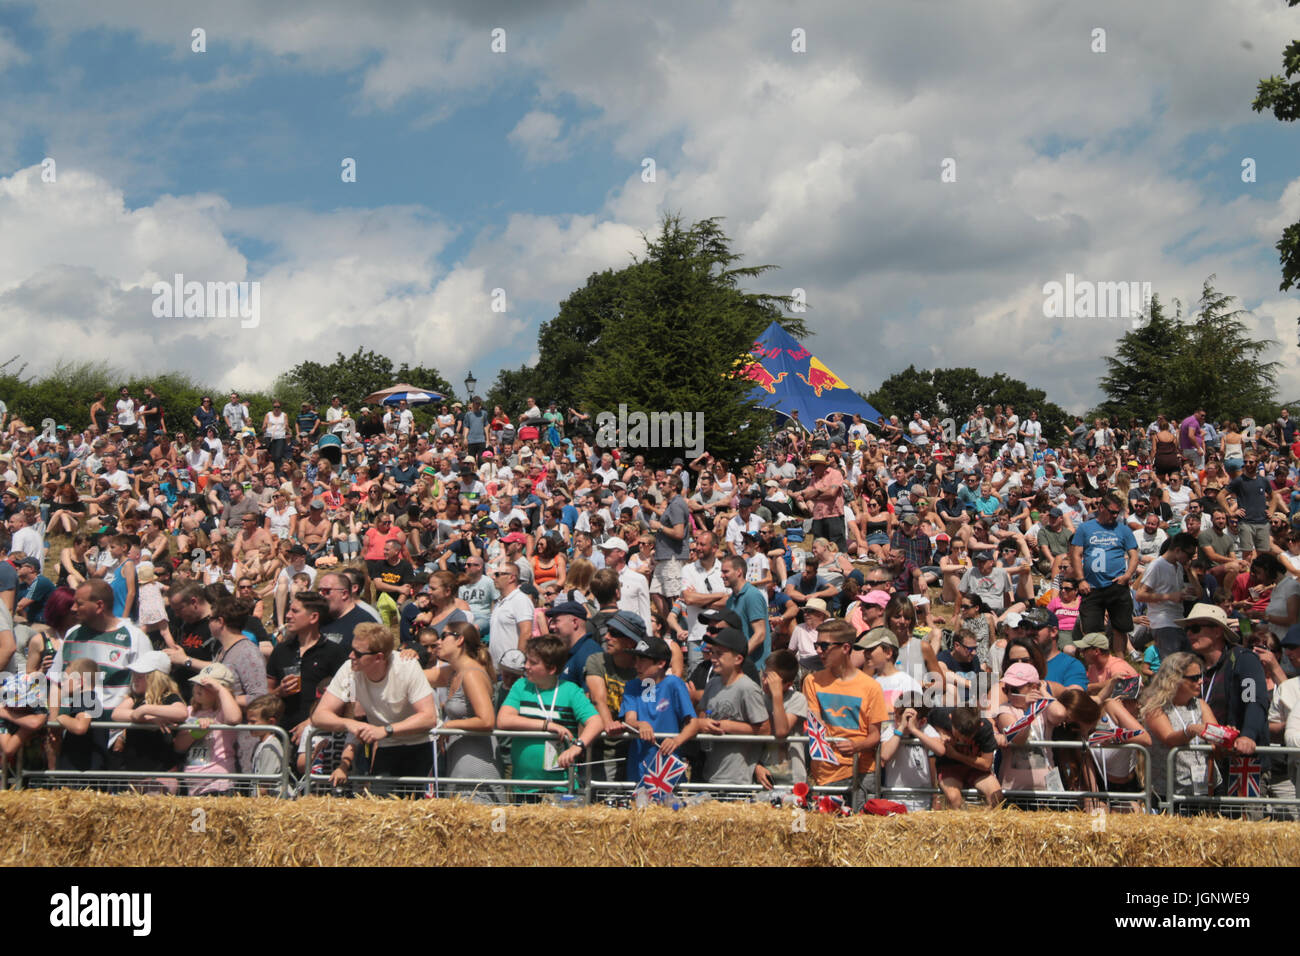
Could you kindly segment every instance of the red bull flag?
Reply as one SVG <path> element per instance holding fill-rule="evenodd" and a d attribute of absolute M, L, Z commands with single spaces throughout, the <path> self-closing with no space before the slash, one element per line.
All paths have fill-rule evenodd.
<path fill-rule="evenodd" d="M 847 422 L 855 412 L 873 426 L 881 415 L 843 380 L 774 321 L 752 346 L 748 364 L 742 364 L 741 374 L 754 381 L 755 387 L 750 397 L 755 403 L 790 417 L 797 410 L 799 421 L 809 430 L 815 428 L 815 420 L 836 412 L 843 413 Z"/>

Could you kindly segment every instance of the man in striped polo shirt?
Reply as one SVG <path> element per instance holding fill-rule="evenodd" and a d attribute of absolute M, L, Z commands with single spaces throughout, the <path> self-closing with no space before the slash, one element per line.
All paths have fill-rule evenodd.
<path fill-rule="evenodd" d="M 112 614 L 114 597 L 111 586 L 102 580 L 94 579 L 84 583 L 77 588 L 74 608 L 79 624 L 69 630 L 50 668 L 49 679 L 53 684 L 60 684 L 64 667 L 79 658 L 95 660 L 103 679 L 103 705 L 109 712 L 125 699 L 130 689 L 131 673 L 128 668 L 140 655 L 152 650 L 151 642 L 141 629 L 128 619 L 119 619 Z"/>

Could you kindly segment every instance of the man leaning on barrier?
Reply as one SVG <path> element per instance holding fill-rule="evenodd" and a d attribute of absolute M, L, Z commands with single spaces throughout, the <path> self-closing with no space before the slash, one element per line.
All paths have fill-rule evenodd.
<path fill-rule="evenodd" d="M 372 748 L 371 767 L 373 776 L 426 777 L 431 773 L 433 752 L 428 733 L 438 721 L 437 708 L 430 685 L 417 661 L 402 658 L 395 652 L 396 638 L 392 630 L 379 623 L 367 623 L 355 627 L 349 661 L 334 676 L 312 716 L 313 726 L 325 732 L 348 730 Z M 342 717 L 343 706 L 354 701 L 364 710 L 365 721 Z"/>

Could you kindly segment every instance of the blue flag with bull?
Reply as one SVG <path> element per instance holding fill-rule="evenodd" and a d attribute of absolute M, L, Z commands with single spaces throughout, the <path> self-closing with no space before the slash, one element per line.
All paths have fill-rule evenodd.
<path fill-rule="evenodd" d="M 756 404 L 798 420 L 807 430 L 814 430 L 816 420 L 835 412 L 844 413 L 846 422 L 852 414 L 858 414 L 871 425 L 876 424 L 881 414 L 785 330 L 774 321 L 751 347 L 749 363 L 742 366 L 741 373 L 756 383 L 750 399 Z"/>

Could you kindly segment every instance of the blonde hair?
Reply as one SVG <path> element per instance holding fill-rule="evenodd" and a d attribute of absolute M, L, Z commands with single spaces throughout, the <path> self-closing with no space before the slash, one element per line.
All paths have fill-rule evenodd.
<path fill-rule="evenodd" d="M 354 647 L 357 639 L 363 639 L 369 648 L 369 653 L 379 653 L 387 656 L 393 652 L 396 641 L 393 631 L 384 625 L 377 622 L 368 622 L 357 625 L 353 634 Z"/>
<path fill-rule="evenodd" d="M 147 705 L 162 705 L 167 697 L 180 695 L 179 687 L 169 675 L 160 671 L 152 671 L 146 677 L 146 688 L 143 698 L 143 703 Z"/>
<path fill-rule="evenodd" d="M 1144 721 L 1157 711 L 1162 712 L 1173 704 L 1176 692 L 1188 667 L 1201 659 L 1197 655 L 1187 652 L 1178 652 L 1163 659 L 1151 682 L 1139 698 L 1139 711 Z"/>

